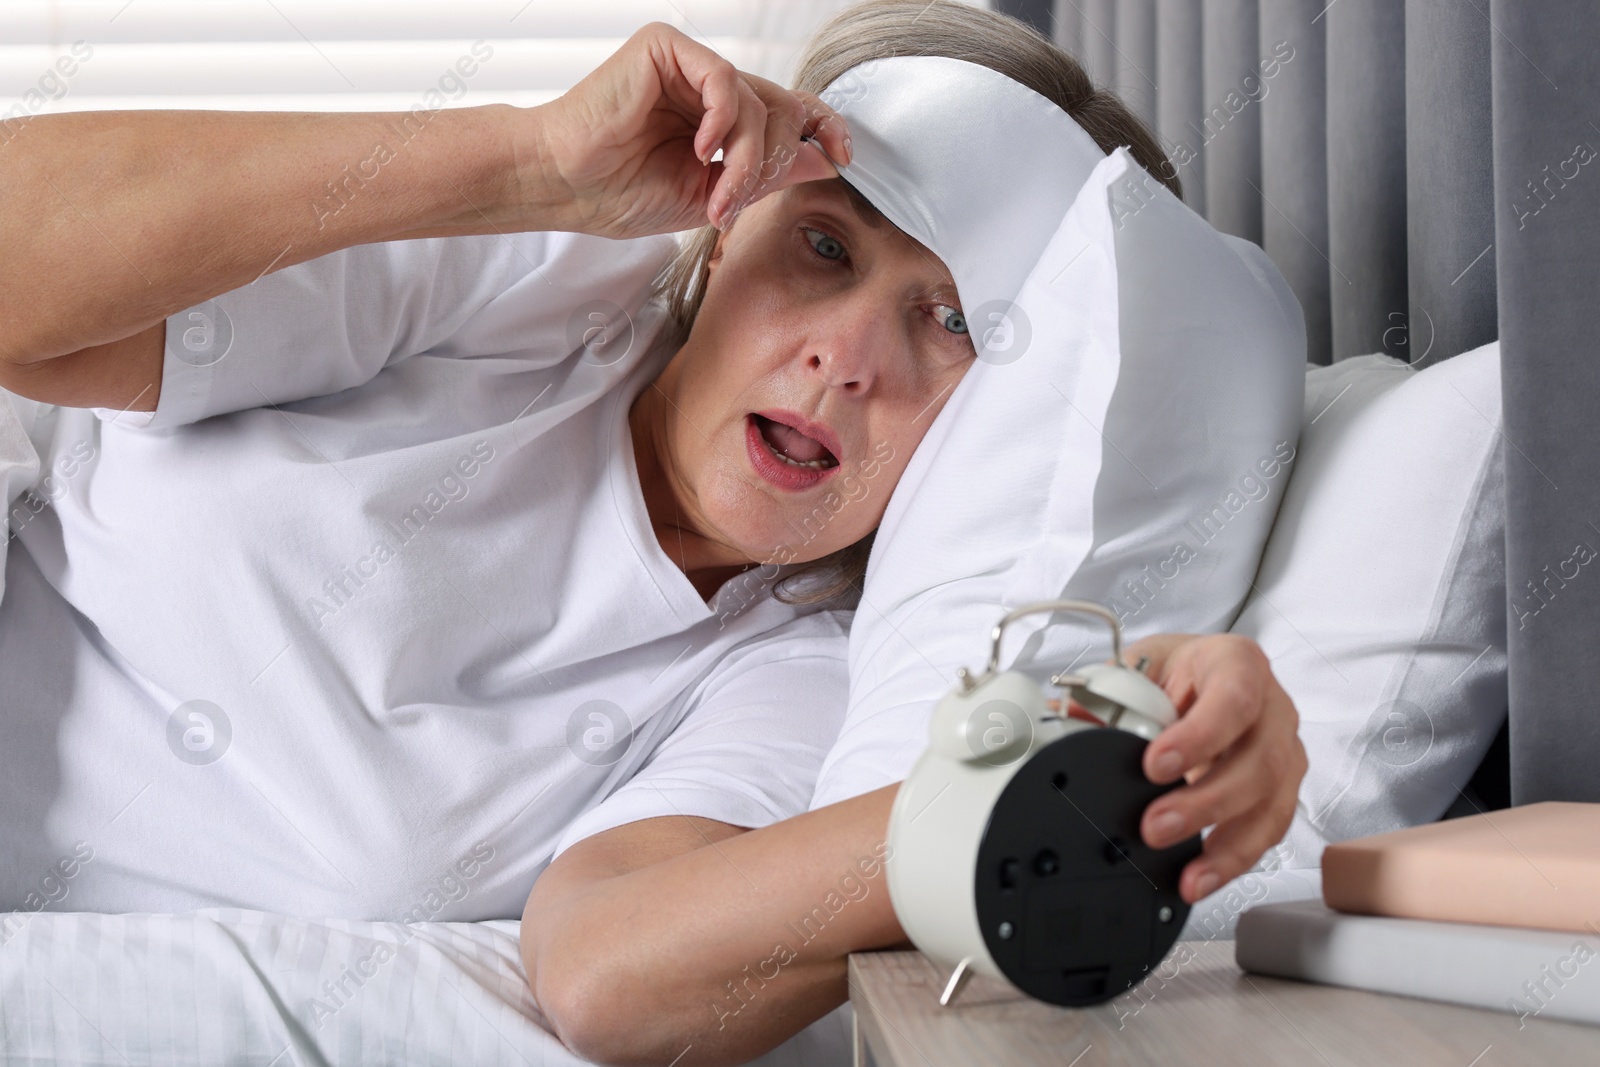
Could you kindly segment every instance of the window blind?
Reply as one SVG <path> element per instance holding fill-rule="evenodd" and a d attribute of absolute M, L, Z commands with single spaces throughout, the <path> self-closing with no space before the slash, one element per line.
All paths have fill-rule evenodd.
<path fill-rule="evenodd" d="M 407 110 L 429 97 L 429 107 L 501 102 L 530 107 L 558 96 L 617 49 L 632 32 L 649 21 L 665 21 L 711 47 L 745 69 L 782 82 L 803 39 L 844 0 L 227 0 L 0 0 L 0 117 L 74 110 L 138 108 L 202 108 L 256 110 Z"/>

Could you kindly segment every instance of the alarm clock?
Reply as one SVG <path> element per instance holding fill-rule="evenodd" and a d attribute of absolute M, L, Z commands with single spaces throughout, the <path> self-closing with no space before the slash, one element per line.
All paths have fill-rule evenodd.
<path fill-rule="evenodd" d="M 1178 717 L 1164 690 L 1123 657 L 1121 627 L 1115 614 L 1099 604 L 1076 599 L 1027 604 L 1004 615 L 992 630 L 988 663 L 981 675 L 961 668 L 956 687 L 937 704 L 930 721 L 929 745 L 899 789 L 888 826 L 888 886 L 896 916 L 915 947 L 953 971 L 939 1002 L 949 1005 L 972 972 L 1004 978 L 1029 995 L 1058 1006 L 1104 1003 L 1135 985 L 1168 954 L 1189 912 L 1177 888 L 1183 867 L 1202 851 L 1200 834 L 1165 849 L 1150 849 L 1139 835 L 1140 816 L 1151 802 L 1184 782 L 1156 785 L 1145 778 L 1141 760 L 1148 742 Z M 1005 628 L 1022 617 L 1045 612 L 1078 612 L 1102 617 L 1111 629 L 1113 661 L 1054 674 L 1048 682 L 1063 692 L 1054 709 L 1045 687 L 1018 670 L 999 670 Z M 1069 698 L 1087 717 L 1068 717 Z"/>

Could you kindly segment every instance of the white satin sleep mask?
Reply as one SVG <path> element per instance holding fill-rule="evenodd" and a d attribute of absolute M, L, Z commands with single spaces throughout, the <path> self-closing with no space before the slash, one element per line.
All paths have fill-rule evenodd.
<path fill-rule="evenodd" d="M 951 271 L 969 324 L 991 321 L 979 310 L 994 301 L 1014 302 L 1024 282 L 1088 178 L 1107 155 L 1075 120 L 1056 104 L 1030 88 L 986 66 L 945 57 L 911 56 L 868 61 L 851 69 L 828 85 L 820 97 L 847 121 L 852 140 L 852 161 L 838 173 L 893 223 L 934 252 Z M 983 339 L 975 331 L 973 342 L 982 352 Z"/>

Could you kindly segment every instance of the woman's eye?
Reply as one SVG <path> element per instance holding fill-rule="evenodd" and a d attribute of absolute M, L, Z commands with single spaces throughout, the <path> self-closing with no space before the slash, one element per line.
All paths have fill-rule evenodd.
<path fill-rule="evenodd" d="M 943 327 L 952 334 L 965 335 L 969 332 L 968 327 L 964 314 L 958 309 L 944 305 L 936 305 L 935 310 L 935 316 Z"/>
<path fill-rule="evenodd" d="M 839 260 L 843 258 L 846 250 L 841 242 L 825 232 L 805 227 L 804 232 L 814 251 L 824 258 L 831 260 Z"/>

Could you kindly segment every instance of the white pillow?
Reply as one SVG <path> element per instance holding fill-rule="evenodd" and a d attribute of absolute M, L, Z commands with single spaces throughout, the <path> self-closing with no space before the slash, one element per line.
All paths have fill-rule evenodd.
<path fill-rule="evenodd" d="M 1115 606 L 1131 636 L 1174 630 L 1222 631 L 1232 622 L 1248 591 L 1294 452 L 1303 391 L 1304 327 L 1298 304 L 1260 248 L 1217 232 L 1156 183 L 1121 148 L 1095 167 L 1011 305 L 994 316 L 969 314 L 983 352 L 934 422 L 893 493 L 877 536 L 850 637 L 851 696 L 845 725 L 821 772 L 814 808 L 901 780 L 927 743 L 927 716 L 962 666 L 982 668 L 990 630 L 1004 612 L 1026 602 L 1062 596 L 1086 597 Z M 1040 677 L 1076 661 L 1093 662 L 1110 653 L 1105 624 L 1074 615 L 1017 625 L 1003 657 Z M 1012 347 L 992 343 L 999 332 Z"/>
<path fill-rule="evenodd" d="M 1299 458 L 1250 598 L 1232 631 L 1257 639 L 1298 710 L 1311 767 L 1301 789 L 1301 811 L 1279 856 L 1287 867 L 1316 867 L 1324 843 L 1434 821 L 1444 813 L 1480 763 L 1506 712 L 1506 602 L 1499 348 L 1495 342 L 1418 372 L 1383 355 L 1350 359 L 1309 372 Z"/>

